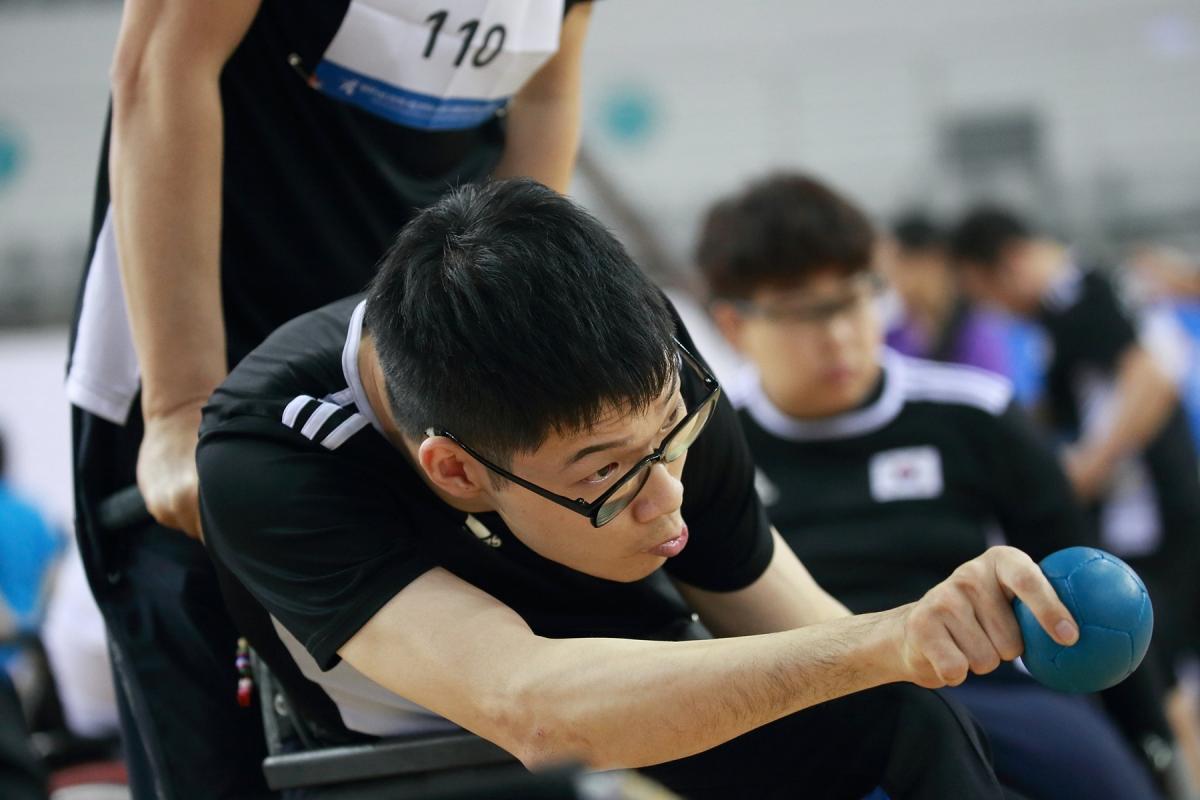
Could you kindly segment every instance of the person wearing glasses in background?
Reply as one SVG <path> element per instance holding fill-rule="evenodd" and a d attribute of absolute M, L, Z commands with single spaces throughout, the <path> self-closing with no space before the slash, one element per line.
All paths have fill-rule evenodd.
<path fill-rule="evenodd" d="M 686 797 L 862 797 L 881 784 L 892 798 L 1003 797 L 972 723 L 930 688 L 956 682 L 1020 651 L 1020 636 L 1007 599 L 1014 592 L 1027 599 L 1056 640 L 1073 642 L 1078 630 L 1034 563 L 1014 549 L 998 548 L 969 562 L 927 601 L 856 618 L 818 586 L 768 523 L 753 487 L 754 470 L 735 416 L 672 308 L 605 228 L 566 199 L 532 181 L 505 181 L 453 190 L 402 229 L 365 296 L 346 299 L 288 322 L 236 367 L 206 408 L 198 451 L 202 524 L 233 614 L 304 713 L 326 725 L 377 736 L 460 725 L 498 744 L 531 767 L 569 760 L 600 768 L 638 768 Z M 972 610 L 969 623 L 945 614 L 960 604 Z"/>
<path fill-rule="evenodd" d="M 714 203 L 701 229 L 696 259 L 713 295 L 712 312 L 724 335 L 751 363 L 728 389 L 760 473 L 758 487 L 770 518 L 819 584 L 856 613 L 880 611 L 927 597 L 964 562 L 986 551 L 995 531 L 1037 560 L 1062 547 L 1091 543 L 1087 525 L 1053 452 L 1042 444 L 1015 404 L 1009 381 L 984 370 L 905 357 L 885 347 L 879 304 L 884 282 L 872 268 L 877 235 L 863 213 L 829 187 L 802 174 L 779 173 L 752 183 L 742 192 Z M 962 642 L 988 673 L 947 692 L 975 715 L 990 738 L 999 779 L 1034 800 L 1157 797 L 1149 775 L 1110 720 L 1089 699 L 1055 694 L 985 649 Z"/>

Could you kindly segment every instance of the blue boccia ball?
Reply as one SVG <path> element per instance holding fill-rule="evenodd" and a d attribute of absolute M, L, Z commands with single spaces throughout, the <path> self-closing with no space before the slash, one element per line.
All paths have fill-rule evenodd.
<path fill-rule="evenodd" d="M 1071 547 L 1052 553 L 1040 562 L 1040 567 L 1079 626 L 1079 640 L 1069 648 L 1059 645 L 1041 627 L 1028 607 L 1018 599 L 1014 601 L 1014 608 L 1024 639 L 1023 662 L 1033 677 L 1046 686 L 1063 692 L 1094 692 L 1114 686 L 1130 675 L 1140 664 L 1148 649 L 1153 629 L 1153 609 L 1149 595 L 1140 577 L 1122 560 L 1102 550 L 1088 547 Z"/>

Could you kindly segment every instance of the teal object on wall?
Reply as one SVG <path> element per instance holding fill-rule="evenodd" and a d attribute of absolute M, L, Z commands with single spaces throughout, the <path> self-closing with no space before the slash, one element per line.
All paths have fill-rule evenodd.
<path fill-rule="evenodd" d="M 640 87 L 623 87 L 612 90 L 601 106 L 604 130 L 609 137 L 623 143 L 630 144 L 642 143 L 652 136 L 658 122 L 657 104 L 650 92 Z"/>
<path fill-rule="evenodd" d="M 24 156 L 24 149 L 22 141 L 15 128 L 0 121 L 0 189 L 14 181 L 23 166 Z"/>

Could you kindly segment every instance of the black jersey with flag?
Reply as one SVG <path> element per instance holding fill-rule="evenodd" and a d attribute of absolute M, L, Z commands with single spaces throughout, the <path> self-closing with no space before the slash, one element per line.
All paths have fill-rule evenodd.
<path fill-rule="evenodd" d="M 542 558 L 520 542 L 496 514 L 469 515 L 451 508 L 433 494 L 408 459 L 385 438 L 363 392 L 356 362 L 364 307 L 356 297 L 313 311 L 282 327 L 239 364 L 206 408 L 198 453 L 203 518 L 209 552 L 272 618 L 272 625 L 305 675 L 333 699 L 351 729 L 374 734 L 402 733 L 420 711 L 357 677 L 336 651 L 406 584 L 437 565 L 486 591 L 519 613 L 536 633 L 550 637 L 599 636 L 670 638 L 687 627 L 692 615 L 658 573 L 640 582 L 620 583 L 593 578 Z M 688 547 L 665 565 L 667 575 L 716 592 L 744 587 L 764 572 L 773 552 L 769 528 L 754 489 L 754 469 L 731 406 L 723 399 L 706 429 L 690 450 L 682 478 L 685 488 L 683 514 L 691 532 Z M 690 372 L 682 377 L 684 400 L 694 401 L 704 389 Z M 244 608 L 234 617 L 242 622 L 254 609 Z M 692 347 L 680 326 L 680 340 Z"/>
<path fill-rule="evenodd" d="M 1005 379 L 975 368 L 934 363 L 886 351 L 881 382 L 867 403 L 849 412 L 819 420 L 798 420 L 783 413 L 767 398 L 754 371 L 747 370 L 730 390 L 758 469 L 758 489 L 771 519 L 818 582 L 856 612 L 889 608 L 918 599 L 962 563 L 980 554 L 1000 531 L 1007 542 L 1038 558 L 1062 547 L 1088 542 L 1087 528 L 1060 467 L 1013 405 L 1011 387 Z"/>

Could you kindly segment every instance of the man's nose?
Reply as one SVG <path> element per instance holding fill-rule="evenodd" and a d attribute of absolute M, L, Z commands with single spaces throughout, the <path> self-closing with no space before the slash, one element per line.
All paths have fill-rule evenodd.
<path fill-rule="evenodd" d="M 632 511 L 637 522 L 643 524 L 651 522 L 659 517 L 673 513 L 681 507 L 683 495 L 683 482 L 671 472 L 662 461 L 651 467 L 651 473 L 645 485 L 634 502 Z"/>

